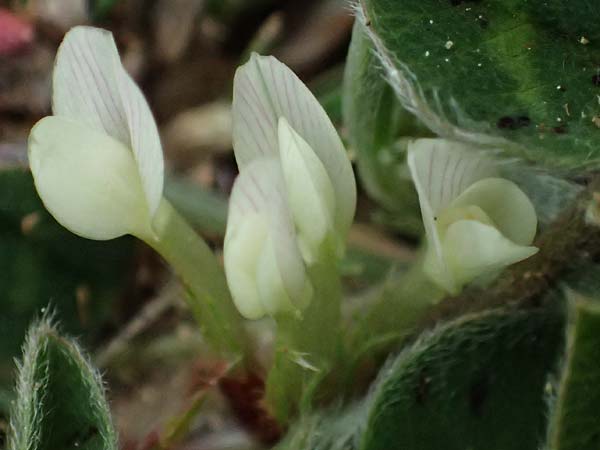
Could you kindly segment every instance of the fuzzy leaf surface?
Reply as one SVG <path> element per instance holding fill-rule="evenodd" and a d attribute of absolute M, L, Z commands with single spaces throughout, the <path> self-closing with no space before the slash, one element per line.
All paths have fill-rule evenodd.
<path fill-rule="evenodd" d="M 532 2 L 525 0 L 493 0 L 484 2 L 460 0 L 363 0 L 357 8 L 368 28 L 389 81 L 405 107 L 413 112 L 436 134 L 486 145 L 505 151 L 507 156 L 514 156 L 538 163 L 548 168 L 597 168 L 600 164 L 600 130 L 597 119 L 600 114 L 600 76 L 598 60 L 600 53 L 600 4 L 584 0 Z"/>
<path fill-rule="evenodd" d="M 537 310 L 523 311 L 507 310 L 468 315 L 444 325 L 421 337 L 409 348 L 403 351 L 380 375 L 380 379 L 373 393 L 365 431 L 361 438 L 360 450 L 390 450 L 397 449 L 426 450 L 443 448 L 447 450 L 481 449 L 492 450 L 530 450 L 537 447 L 544 438 L 546 423 L 546 407 L 544 399 L 544 390 L 548 373 L 556 364 L 562 341 L 562 313 Z"/>
<path fill-rule="evenodd" d="M 50 321 L 44 319 L 39 323 L 35 324 L 30 330 L 24 346 L 23 358 L 19 366 L 19 374 L 17 384 L 17 397 L 11 416 L 11 426 L 8 442 L 8 450 L 50 450 L 75 448 L 85 450 L 114 450 L 118 448 L 117 441 L 103 387 L 99 374 L 74 342 L 60 335 L 57 330 Z"/>

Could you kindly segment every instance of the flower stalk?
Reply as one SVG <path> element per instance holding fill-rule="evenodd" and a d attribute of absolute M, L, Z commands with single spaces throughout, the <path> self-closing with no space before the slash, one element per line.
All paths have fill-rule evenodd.
<path fill-rule="evenodd" d="M 244 338 L 244 330 L 241 317 L 233 305 L 224 274 L 213 252 L 202 238 L 194 231 L 183 217 L 163 197 L 153 222 L 154 235 L 143 240 L 159 253 L 172 268 L 175 273 L 182 281 L 187 291 L 186 300 L 204 335 L 216 349 L 235 355 L 250 353 L 248 340 Z"/>
<path fill-rule="evenodd" d="M 336 258 L 330 253 L 328 257 L 323 257 L 308 270 L 308 276 L 311 281 L 314 291 L 310 305 L 299 315 L 286 315 L 277 317 L 277 332 L 274 368 L 271 372 L 267 381 L 266 399 L 268 404 L 279 421 L 284 424 L 296 413 L 303 403 L 312 403 L 312 394 L 316 385 L 324 378 L 341 362 L 343 350 L 341 336 L 341 305 L 342 293 Z"/>

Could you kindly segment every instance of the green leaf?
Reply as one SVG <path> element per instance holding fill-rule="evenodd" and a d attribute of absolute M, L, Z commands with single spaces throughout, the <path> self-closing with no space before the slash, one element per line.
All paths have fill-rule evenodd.
<path fill-rule="evenodd" d="M 388 367 L 383 369 L 373 393 L 366 426 L 359 448 L 363 450 L 419 449 L 446 450 L 529 450 L 537 448 L 544 435 L 546 426 L 546 407 L 544 396 L 547 375 L 556 364 L 561 347 L 563 315 L 560 311 L 528 310 L 498 310 L 465 316 L 431 331 L 418 339 L 415 344 L 403 351 Z"/>
<path fill-rule="evenodd" d="M 586 0 L 532 2 L 525 0 L 494 0 L 486 1 L 448 0 L 363 0 L 357 8 L 361 21 L 366 24 L 387 78 L 401 102 L 436 134 L 486 145 L 504 150 L 508 156 L 517 156 L 550 168 L 598 168 L 600 164 L 600 103 L 600 67 L 598 59 L 600 48 L 600 4 Z M 376 103 L 374 99 L 363 107 L 366 112 Z"/>
<path fill-rule="evenodd" d="M 385 75 L 373 51 L 372 45 L 359 22 L 355 25 L 347 62 L 344 81 L 343 112 L 349 141 L 357 156 L 356 161 L 360 177 L 368 193 L 386 209 L 405 222 L 420 221 L 418 202 L 406 165 L 406 141 L 399 137 L 418 136 L 425 133 L 413 116 L 403 108 L 395 97 L 392 88 L 382 79 Z"/>
<path fill-rule="evenodd" d="M 357 430 L 361 430 L 365 417 L 365 402 L 358 402 L 344 408 L 335 408 L 301 417 L 282 441 L 273 450 L 351 450 L 355 448 Z"/>
<path fill-rule="evenodd" d="M 2 308 L 0 312 L 0 386 L 12 383 L 14 367 L 11 360 L 17 356 L 28 326 L 41 310 L 50 304 L 54 306 L 67 332 L 75 334 L 84 334 L 88 343 L 95 339 L 100 327 L 105 324 L 129 274 L 133 252 L 133 239 L 125 238 L 107 242 L 92 241 L 77 237 L 60 226 L 45 210 L 35 191 L 30 173 L 22 170 L 0 171 L 0 268 L 0 285 L 2 289 Z"/>
<path fill-rule="evenodd" d="M 596 450 L 600 445 L 600 420 L 598 413 L 600 406 L 600 344 L 600 303 L 575 294 L 571 294 L 571 316 L 567 329 L 567 351 L 565 363 L 560 379 L 557 397 L 554 402 L 550 422 L 548 450 Z"/>
<path fill-rule="evenodd" d="M 118 4 L 119 0 L 92 0 L 88 2 L 90 10 L 92 16 L 95 21 L 100 21 L 105 20 L 110 13 L 113 9 Z"/>
<path fill-rule="evenodd" d="M 223 236 L 225 232 L 227 216 L 227 198 L 217 193 L 203 189 L 197 185 L 185 180 L 173 178 L 167 178 L 165 185 L 165 196 L 186 219 L 188 221 L 203 234 L 207 234 L 217 236 Z"/>
<path fill-rule="evenodd" d="M 49 319 L 45 318 L 38 323 L 34 324 L 30 330 L 23 348 L 23 358 L 18 367 L 17 396 L 12 413 L 8 442 L 8 450 L 49 450 L 77 448 L 83 450 L 116 450 L 118 446 L 100 376 L 74 342 L 60 335 Z"/>

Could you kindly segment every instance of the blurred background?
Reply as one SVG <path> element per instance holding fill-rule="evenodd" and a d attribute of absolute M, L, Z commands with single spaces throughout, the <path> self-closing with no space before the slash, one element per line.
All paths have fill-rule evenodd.
<path fill-rule="evenodd" d="M 182 301 L 180 289 L 159 257 L 132 237 L 102 243 L 80 239 L 60 227 L 44 209 L 35 192 L 27 166 L 27 137 L 32 124 L 51 112 L 51 75 L 55 52 L 65 32 L 74 25 L 89 24 L 112 30 L 126 68 L 143 89 L 160 128 L 167 167 L 166 195 L 218 252 L 226 222 L 227 197 L 237 172 L 231 146 L 230 100 L 234 70 L 254 51 L 274 55 L 290 66 L 312 89 L 344 136 L 341 118 L 341 97 L 344 62 L 354 20 L 346 0 L 65 0 L 0 0 L 0 449 L 6 428 L 15 364 L 28 324 L 50 306 L 66 332 L 77 337 L 104 373 L 109 385 L 109 396 L 124 449 L 158 449 L 170 422 L 189 414 L 189 427 L 171 448 L 192 449 L 249 449 L 258 446 L 248 437 L 216 391 L 204 401 L 202 414 L 195 414 L 194 393 L 212 384 L 222 369 L 221 362 L 210 357 Z M 391 261 L 409 261 L 413 253 L 391 239 L 371 219 L 377 211 L 363 195 L 359 201 L 358 224 L 352 229 L 350 250 L 343 267 L 347 291 L 354 294 L 384 278 Z"/>

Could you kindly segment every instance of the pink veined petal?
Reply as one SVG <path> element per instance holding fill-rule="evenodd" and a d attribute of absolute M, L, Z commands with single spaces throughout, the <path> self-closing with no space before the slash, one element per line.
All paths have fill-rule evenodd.
<path fill-rule="evenodd" d="M 339 230 L 344 232 L 349 228 L 354 215 L 356 200 L 356 186 L 351 165 L 341 140 L 326 113 L 312 93 L 290 69 L 274 57 L 266 57 L 253 54 L 249 62 L 238 69 L 234 81 L 233 112 L 233 142 L 236 159 L 241 170 L 257 158 L 278 156 L 279 152 L 278 143 L 278 119 L 284 117 L 290 125 L 309 145 L 321 161 L 334 187 L 336 202 L 336 224 Z"/>
<path fill-rule="evenodd" d="M 150 212 L 154 214 L 160 202 L 162 195 L 164 172 L 163 154 L 157 127 L 149 107 L 141 91 L 122 66 L 116 45 L 110 32 L 93 27 L 77 26 L 67 33 L 58 51 L 53 76 L 53 111 L 55 115 L 69 118 L 104 132 L 120 141 L 133 151 Z"/>

